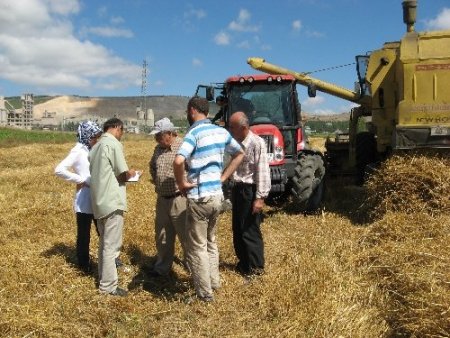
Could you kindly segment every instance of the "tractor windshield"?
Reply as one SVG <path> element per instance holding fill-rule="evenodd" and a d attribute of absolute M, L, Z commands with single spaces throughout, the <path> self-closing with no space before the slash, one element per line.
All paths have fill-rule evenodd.
<path fill-rule="evenodd" d="M 257 83 L 252 83 L 235 85 L 230 87 L 229 96 L 229 110 L 230 116 L 233 112 L 242 111 L 247 114 L 251 125 L 269 123 L 281 126 L 295 125 L 295 114 L 294 101 L 292 95 L 292 86 L 291 82 L 277 83 Z"/>

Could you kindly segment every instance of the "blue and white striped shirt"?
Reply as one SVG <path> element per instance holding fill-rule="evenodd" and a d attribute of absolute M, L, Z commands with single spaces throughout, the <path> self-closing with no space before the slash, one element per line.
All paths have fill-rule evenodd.
<path fill-rule="evenodd" d="M 177 154 L 184 157 L 188 166 L 188 171 L 187 180 L 192 183 L 196 183 L 197 186 L 189 190 L 187 197 L 197 200 L 204 197 L 222 195 L 222 185 L 220 178 L 224 168 L 223 160 L 225 152 L 233 155 L 240 151 L 241 147 L 237 141 L 233 139 L 229 132 L 225 129 L 215 125 L 208 119 L 204 119 L 196 122 L 190 128 L 185 136 Z"/>

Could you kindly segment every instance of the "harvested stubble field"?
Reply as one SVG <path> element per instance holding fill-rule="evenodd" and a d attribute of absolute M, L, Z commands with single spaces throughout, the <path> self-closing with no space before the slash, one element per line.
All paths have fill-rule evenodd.
<path fill-rule="evenodd" d="M 74 143 L 52 144 L 29 144 L 0 148 L 0 197 L 1 205 L 0 228 L 0 336 L 7 337 L 260 337 L 448 337 L 450 333 L 450 267 L 449 263 L 450 187 L 449 159 L 417 156 L 391 159 L 373 176 L 366 187 L 346 187 L 335 181 L 328 184 L 326 201 L 320 214 L 306 216 L 293 213 L 289 209 L 267 208 L 263 228 L 267 264 L 266 275 L 248 282 L 232 270 L 235 260 L 231 238 L 230 213 L 223 214 L 220 219 L 218 238 L 221 260 L 222 287 L 218 292 L 214 303 L 186 303 L 185 299 L 193 293 L 187 273 L 176 263 L 170 278 L 153 279 L 145 275 L 154 260 L 155 248 L 153 236 L 155 205 L 154 189 L 149 180 L 147 164 L 155 144 L 151 138 L 127 136 L 123 141 L 129 166 L 147 170 L 140 183 L 128 185 L 129 211 L 126 215 L 122 258 L 131 268 L 130 272 L 119 271 L 119 283 L 131 291 L 127 298 L 116 298 L 99 294 L 96 287 L 96 272 L 87 276 L 75 268 L 75 232 L 74 217 L 71 207 L 74 188 L 52 175 L 55 166 L 68 152 Z M 96 263 L 97 237 L 92 230 L 91 256 Z M 315 140 L 316 145 L 324 140 Z"/>

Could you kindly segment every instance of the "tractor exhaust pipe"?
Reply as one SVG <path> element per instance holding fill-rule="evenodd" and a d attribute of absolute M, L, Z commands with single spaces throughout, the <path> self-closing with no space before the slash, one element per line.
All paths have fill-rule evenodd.
<path fill-rule="evenodd" d="M 402 4 L 403 8 L 403 20 L 407 27 L 407 32 L 414 32 L 414 25 L 416 21 L 417 0 L 404 0 Z"/>

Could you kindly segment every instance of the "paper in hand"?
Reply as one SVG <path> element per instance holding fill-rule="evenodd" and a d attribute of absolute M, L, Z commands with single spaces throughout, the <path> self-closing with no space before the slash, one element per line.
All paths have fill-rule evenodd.
<path fill-rule="evenodd" d="M 138 182 L 139 179 L 142 174 L 142 172 L 140 171 L 136 171 L 135 175 L 131 177 L 126 181 L 129 182 Z"/>

